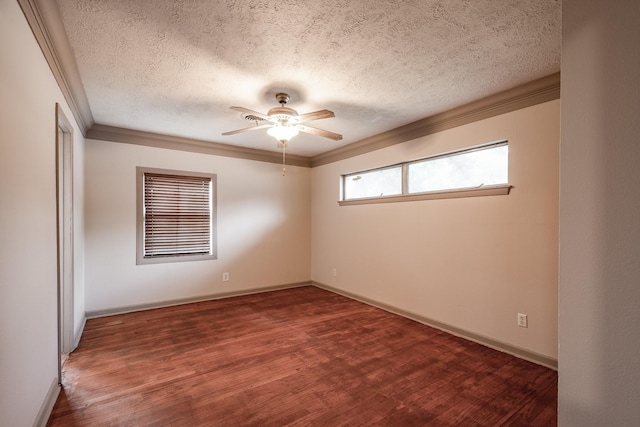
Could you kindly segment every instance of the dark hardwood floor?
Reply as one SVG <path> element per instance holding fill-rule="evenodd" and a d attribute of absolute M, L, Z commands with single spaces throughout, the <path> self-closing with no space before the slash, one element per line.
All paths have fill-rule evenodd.
<path fill-rule="evenodd" d="M 312 286 L 290 289 L 88 320 L 80 345 L 66 363 L 63 376 L 64 386 L 47 426 L 476 426 L 554 426 L 557 422 L 557 372 Z"/>

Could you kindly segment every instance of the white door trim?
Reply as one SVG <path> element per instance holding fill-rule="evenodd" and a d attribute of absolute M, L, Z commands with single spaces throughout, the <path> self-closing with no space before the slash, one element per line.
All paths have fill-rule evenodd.
<path fill-rule="evenodd" d="M 62 382 L 61 371 L 64 357 L 74 349 L 74 256 L 73 241 L 74 237 L 73 226 L 73 128 L 58 104 L 56 104 L 56 182 L 57 254 L 58 264 L 57 281 L 58 303 L 58 340 L 59 344 L 58 359 L 58 382 Z"/>

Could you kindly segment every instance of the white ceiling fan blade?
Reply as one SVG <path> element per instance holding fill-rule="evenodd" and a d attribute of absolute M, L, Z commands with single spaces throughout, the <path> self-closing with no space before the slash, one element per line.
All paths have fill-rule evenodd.
<path fill-rule="evenodd" d="M 242 107 L 233 106 L 229 107 L 229 108 L 235 111 L 236 111 L 247 114 L 248 115 L 257 117 L 264 120 L 270 120 L 270 116 Z"/>
<path fill-rule="evenodd" d="M 307 121 L 317 120 L 327 118 L 331 118 L 335 117 L 335 114 L 329 110 L 324 109 L 304 114 L 298 116 L 298 122 L 303 123 Z"/>
<path fill-rule="evenodd" d="M 225 136 L 229 135 L 232 135 L 244 132 L 262 129 L 265 129 L 273 126 L 272 125 L 271 123 L 267 123 L 269 124 L 264 124 L 251 127 L 247 128 L 240 129 L 223 133 L 221 134 Z"/>
<path fill-rule="evenodd" d="M 311 134 L 331 139 L 337 141 L 341 140 L 343 137 L 342 135 L 328 131 L 307 126 L 303 125 L 297 125 L 297 128 L 301 131 Z"/>

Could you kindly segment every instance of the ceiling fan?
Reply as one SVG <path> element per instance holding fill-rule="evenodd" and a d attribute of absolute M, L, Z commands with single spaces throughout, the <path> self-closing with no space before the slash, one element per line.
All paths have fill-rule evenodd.
<path fill-rule="evenodd" d="M 252 127 L 240 129 L 223 133 L 224 136 L 250 131 L 262 129 L 267 129 L 267 133 L 278 141 L 280 149 L 286 147 L 288 141 L 300 131 L 327 138 L 337 141 L 342 139 L 342 135 L 328 131 L 305 125 L 304 123 L 315 120 L 336 117 L 333 112 L 325 109 L 300 115 L 293 109 L 284 105 L 291 99 L 287 93 L 277 93 L 275 97 L 281 106 L 272 108 L 265 114 L 260 113 L 246 108 L 233 106 L 229 108 L 242 113 L 242 117 L 247 120 L 255 121 L 256 125 Z"/>

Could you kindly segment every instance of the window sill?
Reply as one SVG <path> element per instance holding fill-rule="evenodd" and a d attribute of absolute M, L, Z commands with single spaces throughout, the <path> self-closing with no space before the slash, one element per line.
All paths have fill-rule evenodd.
<path fill-rule="evenodd" d="M 507 184 L 489 186 L 437 191 L 421 193 L 391 196 L 386 196 L 348 200 L 338 201 L 339 206 L 346 206 L 368 204 L 389 203 L 441 199 L 460 198 L 504 195 L 508 195 L 512 186 Z"/>
<path fill-rule="evenodd" d="M 138 256 L 136 260 L 136 265 L 141 265 L 158 264 L 169 263 L 186 262 L 208 260 L 216 260 L 217 258 L 216 254 L 195 254 L 193 255 L 173 255 L 150 257 L 142 257 Z"/>

